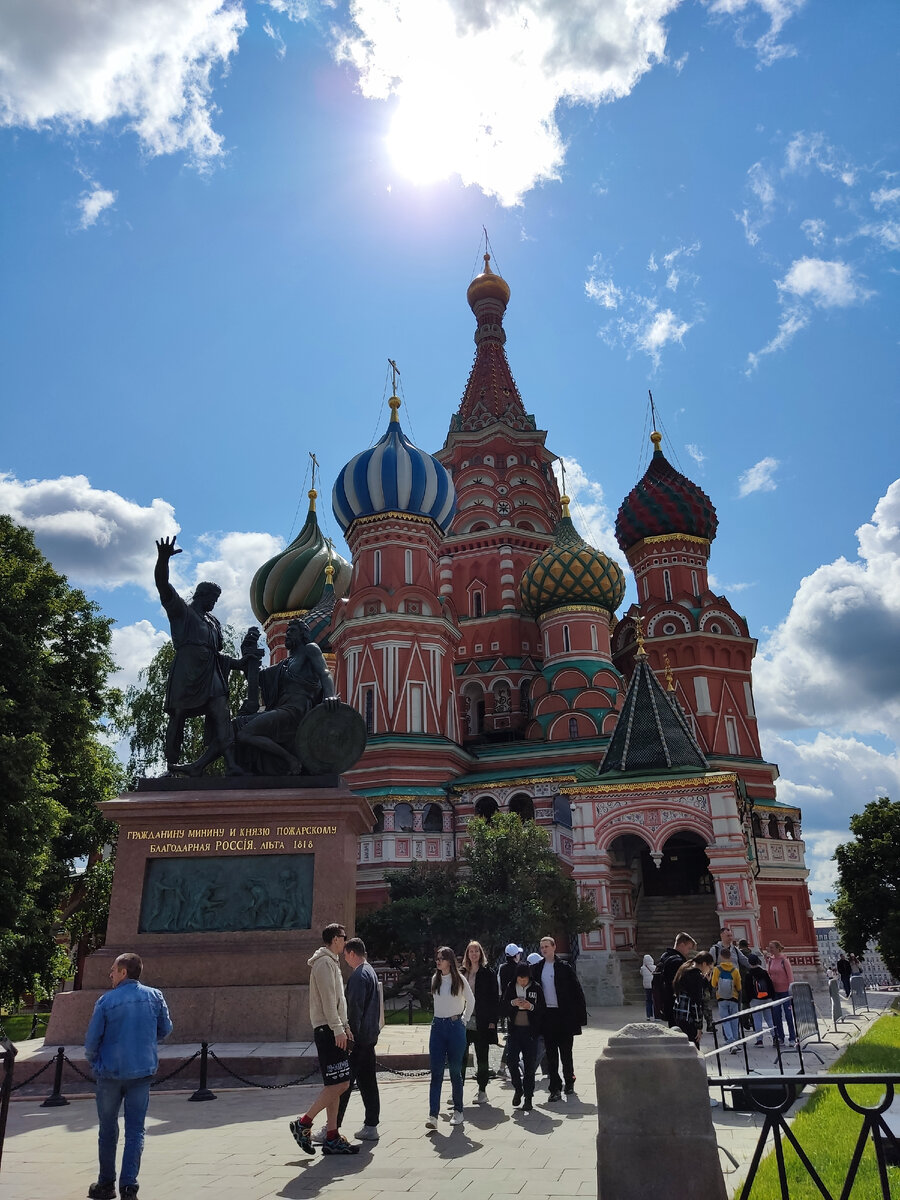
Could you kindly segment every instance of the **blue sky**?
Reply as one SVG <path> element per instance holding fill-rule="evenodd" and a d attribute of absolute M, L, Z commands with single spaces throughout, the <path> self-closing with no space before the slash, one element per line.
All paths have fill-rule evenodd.
<path fill-rule="evenodd" d="M 647 462 L 647 388 L 662 414 L 667 455 L 711 494 L 721 520 L 711 562 L 715 583 L 747 616 L 761 643 L 755 682 L 765 754 L 782 765 L 782 797 L 802 804 L 817 912 L 829 890 L 831 853 L 851 814 L 880 792 L 900 796 L 900 503 L 897 372 L 900 145 L 896 121 L 900 8 L 886 0 L 853 5 L 825 0 L 506 0 L 318 0 L 132 0 L 38 0 L 0 3 L 0 167 L 3 192 L 0 373 L 4 415 L 0 507 L 33 527 L 47 556 L 117 620 L 116 653 L 128 681 L 164 638 L 165 621 L 152 590 L 153 538 L 179 532 L 181 583 L 212 576 L 224 586 L 223 615 L 244 623 L 251 574 L 303 521 L 310 450 L 322 465 L 322 525 L 337 537 L 328 497 L 337 470 L 384 431 L 387 357 L 401 367 L 406 432 L 432 452 L 442 444 L 471 366 L 473 318 L 464 301 L 485 226 L 512 297 L 506 320 L 509 358 L 527 406 L 568 466 L 575 521 L 594 543 L 619 555 L 609 533 L 616 508 Z"/>

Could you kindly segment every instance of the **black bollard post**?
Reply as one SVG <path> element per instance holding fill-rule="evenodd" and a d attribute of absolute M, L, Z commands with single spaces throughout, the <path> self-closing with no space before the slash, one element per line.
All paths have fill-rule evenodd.
<path fill-rule="evenodd" d="M 408 1000 L 408 1024 L 411 1025 L 413 1024 L 413 998 L 411 995 Z"/>
<path fill-rule="evenodd" d="M 14 1064 L 17 1053 L 15 1046 L 4 1036 L 0 1035 L 0 1046 L 3 1052 L 3 1076 L 0 1085 L 0 1160 L 2 1160 L 3 1144 L 4 1144 L 9 1102 L 12 1087 Z"/>
<path fill-rule="evenodd" d="M 208 1042 L 201 1042 L 200 1075 L 199 1086 L 197 1090 L 189 1097 L 189 1101 L 206 1101 L 218 1099 L 217 1097 L 207 1086 L 208 1062 Z"/>
<path fill-rule="evenodd" d="M 57 1051 L 54 1077 L 53 1090 L 51 1094 L 42 1102 L 41 1107 L 54 1107 L 68 1105 L 69 1101 L 61 1094 L 63 1069 L 64 1067 L 65 1047 L 59 1047 Z"/>

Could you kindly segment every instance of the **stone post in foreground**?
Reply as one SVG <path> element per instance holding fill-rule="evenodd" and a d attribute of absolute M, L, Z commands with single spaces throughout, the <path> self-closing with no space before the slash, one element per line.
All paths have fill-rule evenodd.
<path fill-rule="evenodd" d="M 629 1024 L 610 1038 L 595 1066 L 598 1113 L 597 1158 L 598 1200 L 641 1200 L 662 1195 L 668 1200 L 726 1200 L 726 1190 L 720 1165 L 704 1067 L 695 1050 L 682 1032 L 649 1022 Z"/>

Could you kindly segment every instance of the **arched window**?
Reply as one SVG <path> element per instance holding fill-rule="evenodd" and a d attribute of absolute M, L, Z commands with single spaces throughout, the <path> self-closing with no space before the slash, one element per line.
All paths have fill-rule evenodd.
<path fill-rule="evenodd" d="M 672 595 L 671 578 L 669 570 L 665 569 L 663 572 L 664 592 L 666 600 L 672 600 Z"/>
<path fill-rule="evenodd" d="M 777 820 L 774 814 L 769 817 L 768 821 L 767 830 L 769 838 L 778 839 L 780 838 L 780 833 Z"/>
<path fill-rule="evenodd" d="M 489 822 L 490 822 L 498 810 L 497 802 L 489 796 L 479 798 L 475 805 L 475 815 Z"/>
<path fill-rule="evenodd" d="M 413 554 L 411 549 L 406 549 L 404 553 L 405 577 L 405 584 L 413 584 Z"/>
<path fill-rule="evenodd" d="M 530 700 L 531 680 L 525 679 L 520 684 L 520 710 L 523 716 L 530 716 L 531 705 Z"/>
<path fill-rule="evenodd" d="M 523 824 L 527 820 L 534 820 L 534 807 L 533 800 L 528 796 L 524 794 L 520 794 L 513 797 L 509 803 L 509 811 L 518 815 Z"/>
<path fill-rule="evenodd" d="M 406 803 L 400 803 L 395 806 L 394 811 L 394 827 L 395 831 L 409 832 L 413 830 L 414 821 L 413 814 L 413 810 L 410 804 Z"/>
<path fill-rule="evenodd" d="M 571 648 L 569 625 L 563 625 L 563 647 L 565 652 L 570 652 Z"/>
<path fill-rule="evenodd" d="M 796 836 L 795 827 L 792 818 L 786 817 L 784 820 L 784 835 L 786 839 L 795 840 Z"/>
<path fill-rule="evenodd" d="M 590 628 L 591 638 L 591 647 L 593 651 L 598 651 L 598 645 L 597 626 L 592 624 Z"/>
<path fill-rule="evenodd" d="M 443 828 L 443 814 L 440 806 L 436 803 L 432 803 L 426 808 L 423 819 L 423 831 L 428 832 L 441 832 Z"/>
<path fill-rule="evenodd" d="M 374 731 L 374 688 L 367 688 L 365 692 L 364 701 L 364 716 L 367 734 L 372 734 Z"/>
<path fill-rule="evenodd" d="M 473 593 L 472 600 L 472 614 L 475 618 L 479 618 L 483 616 L 483 594 L 480 590 Z"/>
<path fill-rule="evenodd" d="M 699 589 L 698 576 L 696 570 L 691 570 L 692 592 L 695 597 L 699 595 Z"/>
<path fill-rule="evenodd" d="M 381 550 L 375 550 L 373 553 L 373 584 L 376 586 L 380 585 L 381 581 Z"/>
<path fill-rule="evenodd" d="M 755 837 L 759 838 L 763 836 L 762 825 L 759 814 L 753 812 L 751 820 L 752 830 Z"/>
<path fill-rule="evenodd" d="M 373 810 L 375 817 L 375 823 L 372 829 L 372 834 L 379 834 L 384 832 L 385 825 L 384 818 L 384 806 L 380 804 L 373 805 Z"/>
<path fill-rule="evenodd" d="M 569 736 L 570 740 L 577 740 L 578 736 L 578 722 L 576 717 L 570 717 L 568 722 Z"/>

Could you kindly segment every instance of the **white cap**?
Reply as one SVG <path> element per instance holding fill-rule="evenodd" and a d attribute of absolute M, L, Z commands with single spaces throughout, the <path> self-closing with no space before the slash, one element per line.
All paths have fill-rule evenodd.
<path fill-rule="evenodd" d="M 542 954 L 535 952 L 532 953 L 527 956 L 527 963 L 530 965 L 535 965 L 543 960 Z"/>
<path fill-rule="evenodd" d="M 505 954 L 509 957 L 513 957 L 523 952 L 523 948 L 514 943 L 508 943 L 505 949 Z"/>

